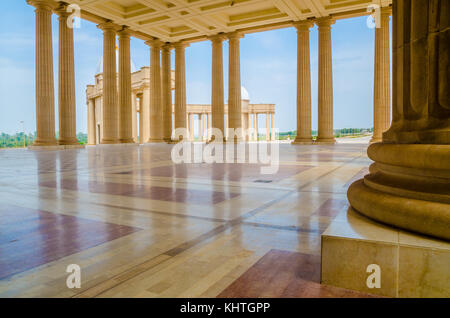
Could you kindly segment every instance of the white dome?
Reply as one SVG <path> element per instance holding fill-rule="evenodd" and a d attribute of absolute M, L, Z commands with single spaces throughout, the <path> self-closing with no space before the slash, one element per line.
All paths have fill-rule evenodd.
<path fill-rule="evenodd" d="M 245 87 L 241 86 L 241 99 L 244 100 L 250 100 L 249 94 Z"/>
<path fill-rule="evenodd" d="M 102 56 L 99 61 L 98 65 L 97 66 L 96 73 L 95 73 L 96 75 L 102 73 L 103 71 L 103 56 Z M 119 59 L 118 49 L 117 51 L 116 49 L 116 71 L 118 71 Z M 134 63 L 131 59 L 131 73 L 132 73 L 136 72 L 136 68 Z"/>

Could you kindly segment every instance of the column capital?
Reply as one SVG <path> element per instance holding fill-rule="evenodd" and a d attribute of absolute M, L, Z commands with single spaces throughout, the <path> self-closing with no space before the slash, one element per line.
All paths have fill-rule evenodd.
<path fill-rule="evenodd" d="M 120 26 L 116 24 L 111 21 L 107 21 L 103 23 L 97 25 L 98 28 L 104 31 L 112 31 L 116 32 L 121 30 L 121 28 Z"/>
<path fill-rule="evenodd" d="M 228 33 L 225 34 L 228 39 L 231 40 L 238 40 L 244 37 L 244 34 L 243 34 L 239 32 L 236 31 Z"/>
<path fill-rule="evenodd" d="M 44 10 L 51 11 L 57 7 L 58 5 L 59 4 L 54 1 L 48 0 L 27 0 L 27 4 L 28 4 L 38 9 Z"/>
<path fill-rule="evenodd" d="M 183 49 L 189 46 L 189 43 L 182 41 L 177 42 L 173 43 L 173 47 L 176 49 Z"/>
<path fill-rule="evenodd" d="M 159 49 L 164 45 L 164 42 L 158 39 L 151 39 L 153 40 L 149 40 L 144 43 L 152 48 Z"/>
<path fill-rule="evenodd" d="M 329 16 L 325 17 L 319 18 L 315 20 L 315 24 L 320 28 L 325 28 L 329 27 L 336 22 L 335 18 L 331 17 L 332 16 Z"/>
<path fill-rule="evenodd" d="M 131 34 L 131 32 L 129 31 L 131 31 L 129 27 L 124 25 L 117 33 L 118 34 L 120 38 L 130 38 Z"/>
<path fill-rule="evenodd" d="M 311 20 L 304 20 L 300 21 L 297 21 L 293 23 L 293 25 L 297 30 L 298 31 L 307 31 L 314 26 L 314 22 Z"/>
<path fill-rule="evenodd" d="M 212 42 L 216 43 L 220 43 L 224 41 L 224 39 L 225 41 L 227 37 L 224 33 L 220 33 L 215 35 L 209 36 L 208 35 L 208 40 L 210 40 Z"/>
<path fill-rule="evenodd" d="M 171 43 L 167 42 L 163 44 L 161 48 L 164 52 L 170 52 L 174 47 L 175 46 Z"/>
<path fill-rule="evenodd" d="M 386 6 L 388 7 L 382 7 L 380 13 L 381 11 L 381 15 L 385 15 L 390 16 L 392 15 L 392 7 L 390 6 Z"/>
<path fill-rule="evenodd" d="M 60 17 L 67 17 L 71 15 L 73 13 L 66 10 L 69 6 L 69 4 L 64 2 L 59 2 L 59 4 L 53 9 L 54 13 L 58 15 Z"/>

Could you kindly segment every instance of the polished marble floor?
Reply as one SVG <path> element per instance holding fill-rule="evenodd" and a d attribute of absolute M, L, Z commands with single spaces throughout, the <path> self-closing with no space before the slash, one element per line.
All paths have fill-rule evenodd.
<path fill-rule="evenodd" d="M 320 262 L 320 237 L 337 214 L 347 208 L 346 191 L 351 182 L 366 174 L 370 161 L 366 155 L 367 143 L 347 143 L 333 145 L 295 146 L 280 143 L 280 167 L 275 175 L 261 175 L 260 164 L 238 163 L 198 163 L 174 164 L 171 159 L 171 145 L 159 144 L 139 146 L 105 146 L 59 151 L 0 150 L 0 297 L 228 297 L 267 296 L 300 297 L 333 296 L 352 297 L 364 295 L 319 284 Z M 70 289 L 66 286 L 67 268 L 71 263 L 81 266 L 81 289 Z M 263 289 L 260 277 L 266 277 Z M 283 272 L 273 272 L 277 265 Z"/>

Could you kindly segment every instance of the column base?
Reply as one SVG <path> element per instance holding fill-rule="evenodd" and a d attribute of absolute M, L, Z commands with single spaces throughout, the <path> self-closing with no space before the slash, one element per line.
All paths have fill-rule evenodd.
<path fill-rule="evenodd" d="M 167 142 L 163 139 L 155 139 L 151 138 L 145 143 L 162 143 Z"/>
<path fill-rule="evenodd" d="M 450 240 L 450 196 L 447 188 L 450 183 L 450 145 L 394 144 L 374 143 L 369 146 L 368 155 L 375 163 L 371 165 L 369 174 L 354 183 L 349 187 L 347 195 L 350 203 L 355 210 L 375 220 L 401 228 L 419 233 L 436 237 L 441 239 Z"/>
<path fill-rule="evenodd" d="M 102 139 L 100 142 L 100 144 L 108 144 L 106 145 L 115 144 L 120 144 L 120 142 L 116 139 Z"/>
<path fill-rule="evenodd" d="M 335 144 L 336 142 L 335 138 L 317 138 L 314 142 L 314 144 Z"/>
<path fill-rule="evenodd" d="M 124 144 L 133 144 L 137 142 L 133 141 L 135 140 L 131 138 L 129 139 L 121 139 L 120 138 L 119 143 Z"/>
<path fill-rule="evenodd" d="M 67 139 L 59 139 L 58 142 L 59 145 L 78 145 L 79 143 L 77 139 L 75 138 L 71 138 Z"/>
<path fill-rule="evenodd" d="M 310 145 L 314 143 L 315 142 L 311 139 L 313 138 L 295 138 L 291 143 L 291 144 L 296 145 Z"/>

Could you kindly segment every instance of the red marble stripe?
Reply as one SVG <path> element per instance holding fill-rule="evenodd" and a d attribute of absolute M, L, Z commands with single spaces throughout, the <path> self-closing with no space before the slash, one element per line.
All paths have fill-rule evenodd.
<path fill-rule="evenodd" d="M 255 164 L 225 163 L 216 163 L 212 164 L 200 163 L 198 164 L 182 164 L 158 167 L 148 169 L 144 169 L 136 171 L 124 171 L 119 174 L 135 174 L 145 176 L 151 176 L 177 178 L 196 178 L 216 180 L 216 181 L 251 182 L 258 180 L 268 180 L 276 182 L 295 175 L 312 168 L 314 166 L 302 165 L 280 165 L 277 173 L 268 175 L 261 174 L 261 167 L 268 165 Z"/>
<path fill-rule="evenodd" d="M 162 187 L 133 184 L 106 182 L 91 181 L 87 182 L 83 181 L 78 181 L 74 179 L 65 179 L 59 184 L 53 181 L 40 182 L 39 185 L 43 187 L 48 187 L 76 191 L 83 191 L 92 193 L 96 193 L 126 196 L 131 197 L 174 202 L 201 204 L 216 204 L 233 198 L 239 196 L 239 193 L 223 192 L 206 190 L 188 189 L 169 187 Z"/>
<path fill-rule="evenodd" d="M 330 286 L 320 284 L 320 256 L 299 253 L 279 250 L 271 250 L 265 255 L 254 265 L 224 290 L 218 297 L 225 298 L 259 298 L 263 297 L 276 298 L 289 298 L 334 297 L 374 297 L 374 296 L 358 292 Z"/>
<path fill-rule="evenodd" d="M 138 228 L 90 220 L 72 216 L 15 206 L 3 205 L 0 208 L 0 279 L 25 271 L 50 262 L 138 231 Z"/>

